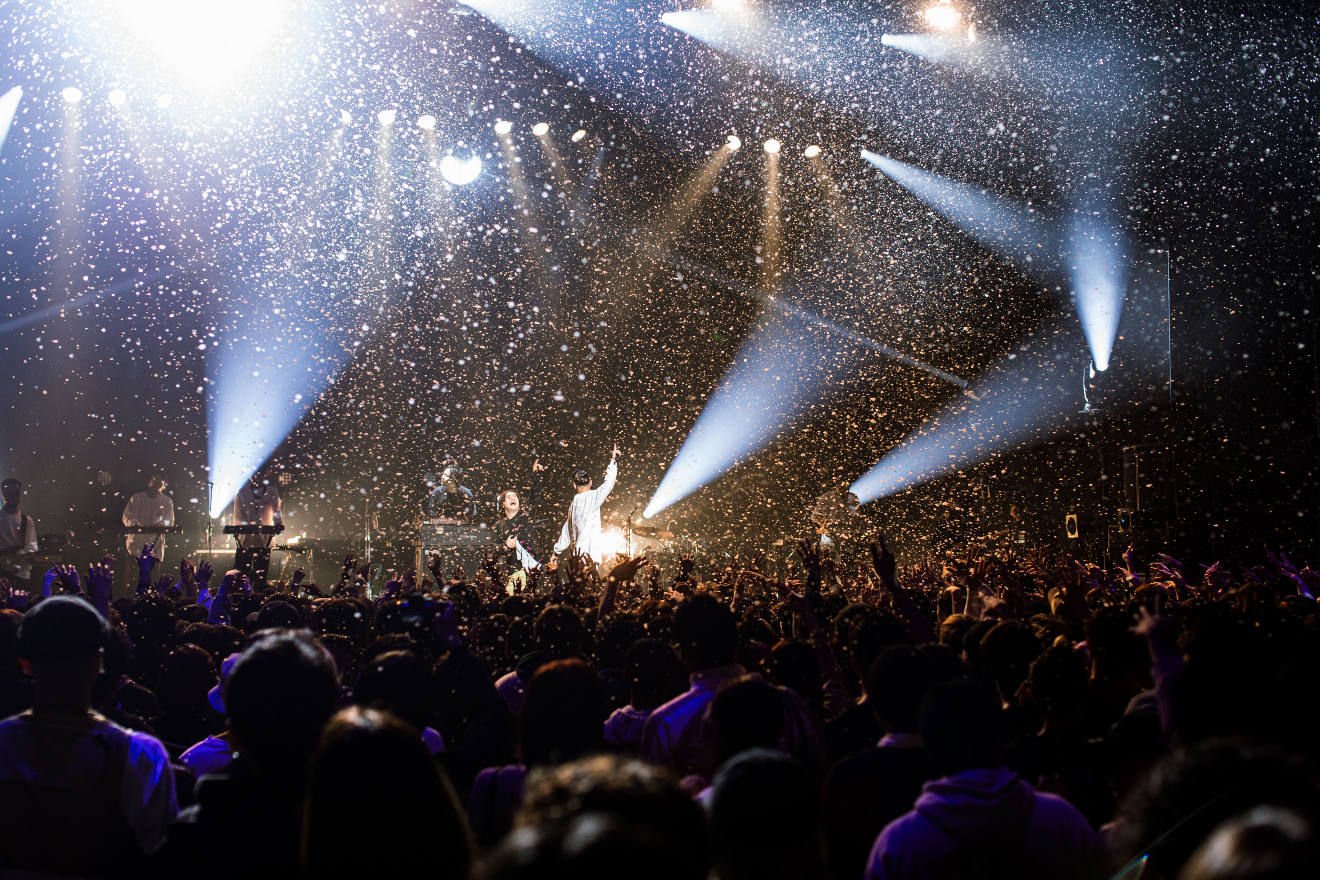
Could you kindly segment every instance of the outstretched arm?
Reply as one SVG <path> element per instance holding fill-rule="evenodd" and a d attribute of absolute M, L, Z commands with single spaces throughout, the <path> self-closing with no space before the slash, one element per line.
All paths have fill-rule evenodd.
<path fill-rule="evenodd" d="M 562 526 L 560 536 L 553 548 L 553 552 L 555 556 L 562 554 L 568 547 L 570 543 L 569 526 L 567 517 Z"/>
<path fill-rule="evenodd" d="M 604 479 L 600 486 L 591 491 L 597 505 L 601 504 L 609 495 L 616 483 L 618 467 L 616 459 L 620 452 L 619 448 L 616 443 L 613 448 L 610 462 L 607 466 Z"/>

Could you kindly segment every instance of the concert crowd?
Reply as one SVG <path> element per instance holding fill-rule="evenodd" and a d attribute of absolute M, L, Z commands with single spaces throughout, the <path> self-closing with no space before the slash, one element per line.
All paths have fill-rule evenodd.
<path fill-rule="evenodd" d="M 799 544 L 800 568 L 772 575 L 758 555 L 715 566 L 684 556 L 664 572 L 641 556 L 595 563 L 574 553 L 516 577 L 508 555 L 482 554 L 474 575 L 433 565 L 379 585 L 350 558 L 338 583 L 311 583 L 301 574 L 255 588 L 243 575 L 184 560 L 160 577 L 150 546 L 140 552 L 136 591 L 113 600 L 120 577 L 112 560 L 54 568 L 25 591 L 0 581 L 0 868 L 6 876 L 361 877 L 799 878 L 1068 877 L 1250 878 L 1318 876 L 1315 678 L 1320 574 L 1270 550 L 1250 569 L 1125 553 L 1123 565 L 1107 570 L 1047 548 L 979 546 L 901 567 L 877 534 L 855 559 L 836 559 L 814 537 Z"/>

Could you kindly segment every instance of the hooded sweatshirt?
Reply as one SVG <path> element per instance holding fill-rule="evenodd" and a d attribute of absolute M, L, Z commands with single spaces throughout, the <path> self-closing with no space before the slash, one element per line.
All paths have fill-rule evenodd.
<path fill-rule="evenodd" d="M 1086 877 L 1098 870 L 1100 850 L 1095 833 L 1079 812 L 1060 797 L 1036 791 L 1008 768 L 969 770 L 925 783 L 913 810 L 888 825 L 874 843 L 867 872 L 868 880 L 915 880 L 920 877 L 946 880 L 1011 877 L 1027 880 L 1033 878 Z"/>

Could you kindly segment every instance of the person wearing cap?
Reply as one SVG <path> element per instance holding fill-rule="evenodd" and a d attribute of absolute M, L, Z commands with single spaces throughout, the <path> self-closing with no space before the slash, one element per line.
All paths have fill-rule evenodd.
<path fill-rule="evenodd" d="M 234 758 L 235 748 L 229 731 L 225 730 L 217 734 L 210 735 L 184 751 L 180 757 L 181 763 L 199 779 L 205 775 L 219 772 L 229 767 Z M 219 682 L 208 692 L 208 702 L 220 715 L 226 715 L 223 689 L 241 655 L 233 652 L 222 663 Z"/>
<path fill-rule="evenodd" d="M 240 655 L 225 678 L 222 691 L 228 729 L 236 756 L 224 771 L 201 777 L 196 788 L 196 803 L 184 810 L 167 831 L 165 840 L 152 856 L 152 876 L 173 878 L 231 878 L 255 871 L 261 876 L 298 876 L 299 848 L 309 760 L 325 725 L 333 713 L 339 693 L 337 670 L 328 652 L 305 631 L 263 631 Z"/>
<path fill-rule="evenodd" d="M 18 652 L 23 669 L 35 680 L 33 709 L 0 722 L 0 874 L 51 877 L 117 874 L 144 860 L 157 846 L 178 810 L 174 776 L 165 747 L 151 735 L 121 728 L 92 711 L 92 692 L 110 630 L 104 618 L 81 597 L 58 596 L 40 601 L 25 616 L 19 629 Z"/>

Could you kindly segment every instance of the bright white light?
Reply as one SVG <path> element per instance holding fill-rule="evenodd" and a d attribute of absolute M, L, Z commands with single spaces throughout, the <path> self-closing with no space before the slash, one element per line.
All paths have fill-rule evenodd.
<path fill-rule="evenodd" d="M 941 2 L 926 8 L 923 13 L 923 17 L 928 25 L 935 30 L 946 31 L 952 30 L 960 26 L 962 21 L 962 13 L 957 10 L 947 3 Z"/>
<path fill-rule="evenodd" d="M 549 130 L 549 125 L 544 122 L 537 122 L 532 128 L 533 135 L 540 137 L 545 136 Z"/>
<path fill-rule="evenodd" d="M 202 0 L 97 0 L 107 22 L 124 30 L 115 43 L 125 42 L 149 64 L 159 64 L 189 87 L 211 89 L 230 82 L 261 58 L 268 57 L 270 44 L 278 37 L 289 16 L 291 0 L 229 0 L 219 3 Z"/>
<path fill-rule="evenodd" d="M 168 108 L 173 102 L 173 95 L 168 93 L 157 95 L 156 104 L 158 108 L 163 109 Z"/>
<path fill-rule="evenodd" d="M 780 141 L 774 138 L 770 138 L 765 141 L 764 146 L 764 151 L 772 155 L 777 154 L 780 152 L 782 146 Z"/>
<path fill-rule="evenodd" d="M 340 124 L 346 126 L 351 125 L 353 118 L 351 112 L 345 109 L 341 109 L 340 114 Z"/>
<path fill-rule="evenodd" d="M 494 125 L 494 130 L 497 135 L 506 135 L 510 133 L 512 129 L 512 123 L 507 120 L 498 120 Z"/>
<path fill-rule="evenodd" d="M 725 144 L 730 151 L 736 151 L 740 149 L 742 145 L 741 139 L 735 135 L 729 135 Z"/>
<path fill-rule="evenodd" d="M 12 124 L 12 122 L 23 93 L 22 86 L 15 86 L 0 96 L 0 148 L 3 148 Z"/>
<path fill-rule="evenodd" d="M 821 154 L 822 148 L 818 145 L 813 144 L 806 147 L 803 154 L 805 158 L 816 158 Z"/>
<path fill-rule="evenodd" d="M 435 115 L 425 114 L 417 118 L 417 126 L 426 131 L 431 131 L 435 129 L 437 122 Z"/>
<path fill-rule="evenodd" d="M 107 96 L 108 103 L 112 106 L 117 108 L 125 106 L 127 99 L 127 94 L 123 89 L 115 88 L 110 91 Z"/>
<path fill-rule="evenodd" d="M 74 104 L 78 103 L 82 100 L 83 94 L 79 88 L 73 86 L 63 88 L 62 93 L 63 98 L 67 103 Z"/>
<path fill-rule="evenodd" d="M 575 143 L 580 142 L 586 135 L 586 131 L 582 129 L 578 129 L 571 137 L 571 141 Z"/>
<path fill-rule="evenodd" d="M 397 111 L 394 109 L 387 109 L 379 112 L 377 116 L 379 124 L 383 126 L 389 126 L 393 125 L 397 117 Z"/>
<path fill-rule="evenodd" d="M 448 154 L 439 161 L 439 170 L 446 181 L 455 186 L 463 186 L 471 183 L 481 174 L 482 164 L 480 158 L 474 155 L 466 159 L 459 159 L 452 154 Z"/>
<path fill-rule="evenodd" d="M 746 11 L 746 4 L 745 0 L 712 0 L 711 5 L 714 10 L 724 13 L 736 13 Z"/>
<path fill-rule="evenodd" d="M 626 552 L 627 543 L 625 537 L 620 529 L 613 527 L 602 529 L 600 547 L 604 562 L 612 567 L 616 554 L 621 554 Z"/>

